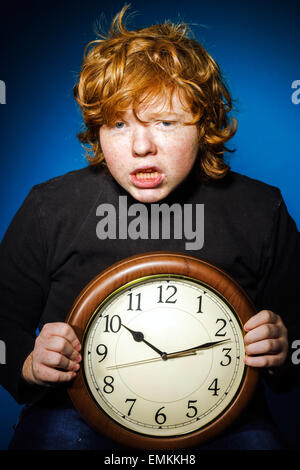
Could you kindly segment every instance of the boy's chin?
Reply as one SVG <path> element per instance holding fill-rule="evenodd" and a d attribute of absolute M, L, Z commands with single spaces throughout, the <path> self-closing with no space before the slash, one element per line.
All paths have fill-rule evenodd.
<path fill-rule="evenodd" d="M 167 191 L 162 191 L 161 188 L 147 189 L 140 189 L 134 188 L 134 190 L 130 190 L 129 192 L 133 198 L 142 203 L 152 203 L 157 202 L 165 198 L 170 193 Z"/>

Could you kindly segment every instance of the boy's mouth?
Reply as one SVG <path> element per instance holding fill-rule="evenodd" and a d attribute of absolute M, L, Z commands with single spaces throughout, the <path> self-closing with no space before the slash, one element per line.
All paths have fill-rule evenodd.
<path fill-rule="evenodd" d="M 163 176 L 160 170 L 156 167 L 142 167 L 133 171 L 130 175 L 131 182 L 137 187 L 144 188 L 153 188 L 157 186 L 161 183 Z"/>

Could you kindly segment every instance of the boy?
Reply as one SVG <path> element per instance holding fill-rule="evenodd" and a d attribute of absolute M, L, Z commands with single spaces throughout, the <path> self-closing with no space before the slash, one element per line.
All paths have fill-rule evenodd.
<path fill-rule="evenodd" d="M 1 369 L 1 382 L 19 402 L 27 403 L 9 448 L 58 449 L 114 449 L 114 444 L 96 434 L 84 424 L 67 398 L 66 387 L 80 369 L 80 344 L 73 330 L 63 322 L 77 295 L 93 277 L 116 261 L 136 253 L 154 251 L 187 251 L 187 234 L 180 238 L 175 236 L 176 224 L 170 232 L 151 237 L 153 231 L 143 232 L 143 217 L 133 232 L 122 233 L 119 208 L 119 226 L 111 232 L 105 225 L 103 217 L 108 204 L 116 208 L 126 200 L 129 221 L 133 213 L 129 210 L 138 202 L 147 208 L 161 202 L 168 207 L 203 204 L 205 209 L 204 228 L 196 222 L 198 230 L 204 230 L 204 244 L 190 244 L 193 255 L 219 266 L 240 282 L 255 303 L 258 313 L 245 324 L 246 364 L 264 370 L 267 379 L 275 383 L 282 377 L 287 381 L 292 369 L 287 347 L 299 328 L 299 315 L 295 311 L 296 285 L 298 278 L 296 267 L 299 256 L 299 235 L 277 189 L 232 172 L 224 159 L 225 144 L 236 132 L 236 120 L 230 121 L 231 99 L 217 64 L 198 42 L 189 38 L 185 26 L 167 23 L 133 31 L 127 30 L 123 23 L 126 6 L 114 20 L 108 37 L 93 41 L 83 63 L 79 81 L 73 92 L 82 112 L 86 127 L 79 135 L 80 142 L 89 145 L 87 152 L 89 167 L 54 179 L 33 188 L 9 228 L 1 246 L 1 332 L 7 346 L 7 366 Z M 249 448 L 272 449 L 281 447 L 268 420 L 262 398 L 259 392 L 252 405 L 231 430 L 211 444 L 212 448 Z M 160 221 L 149 219 L 150 211 L 143 211 L 144 222 L 152 229 Z M 35 330 L 39 325 L 41 332 L 35 341 Z"/>

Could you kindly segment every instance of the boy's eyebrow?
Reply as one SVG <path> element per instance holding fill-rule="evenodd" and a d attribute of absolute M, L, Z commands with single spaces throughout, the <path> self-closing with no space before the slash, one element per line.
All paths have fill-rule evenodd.
<path fill-rule="evenodd" d="M 159 118 L 160 119 L 167 118 L 169 119 L 173 117 L 176 118 L 180 118 L 184 117 L 184 113 L 177 113 L 173 111 L 164 111 L 160 112 L 150 112 L 149 115 L 146 111 L 145 114 L 146 116 L 151 119 Z"/>

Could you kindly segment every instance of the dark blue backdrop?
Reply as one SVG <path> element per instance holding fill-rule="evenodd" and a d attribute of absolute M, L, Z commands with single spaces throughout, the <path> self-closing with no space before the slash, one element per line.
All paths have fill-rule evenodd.
<path fill-rule="evenodd" d="M 92 28 L 104 12 L 107 25 L 115 13 L 121 9 L 124 3 L 120 1 L 87 0 L 37 1 L 13 1 L 11 6 L 0 6 L 1 45 L 0 78 L 6 84 L 6 104 L 0 104 L 1 133 L 0 148 L 0 221 L 0 237 L 1 239 L 12 217 L 33 185 L 54 176 L 85 166 L 84 153 L 75 136 L 82 120 L 72 97 L 72 90 L 81 60 L 84 46 L 96 37 Z M 200 1 L 152 0 L 148 2 L 132 0 L 132 10 L 138 11 L 133 24 L 138 27 L 168 19 L 176 21 L 180 19 L 192 24 L 197 39 L 204 44 L 222 68 L 232 92 L 238 112 L 238 132 L 231 144 L 238 149 L 231 159 L 232 169 L 280 187 L 291 214 L 300 226 L 299 184 L 300 156 L 299 145 L 300 113 L 299 94 L 291 84 L 300 79 L 299 40 L 300 1 L 281 1 L 263 0 L 238 2 L 234 0 L 208 2 Z M 277 396 L 267 390 L 272 413 L 291 444 L 296 446 L 300 413 L 297 404 L 300 394 L 298 389 L 285 396 Z M 0 389 L 0 448 L 5 450 L 20 408 L 4 389 Z"/>

